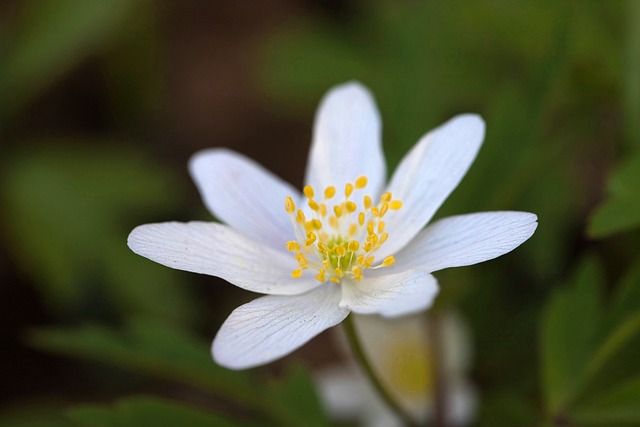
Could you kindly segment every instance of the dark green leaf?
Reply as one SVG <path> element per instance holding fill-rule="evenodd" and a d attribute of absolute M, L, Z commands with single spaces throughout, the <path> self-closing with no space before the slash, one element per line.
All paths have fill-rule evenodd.
<path fill-rule="evenodd" d="M 636 423 L 640 425 L 640 379 L 637 378 L 632 380 L 622 383 L 611 389 L 600 392 L 600 394 L 580 404 L 572 413 L 572 419 L 576 421 L 579 425 L 598 425 L 607 426 L 618 425 L 621 423 Z"/>
<path fill-rule="evenodd" d="M 309 372 L 301 367 L 295 365 L 290 368 L 282 382 L 274 386 L 274 399 L 281 402 L 283 406 L 287 407 L 293 416 L 300 420 L 305 420 L 305 425 L 312 427 L 321 427 L 329 425 L 321 405 L 311 376 Z"/>
<path fill-rule="evenodd" d="M 544 387 L 549 413 L 555 414 L 568 407 L 583 384 L 585 372 L 594 348 L 599 316 L 600 290 L 602 286 L 602 275 L 595 259 L 587 259 L 580 266 L 568 285 L 554 293 L 544 310 L 541 333 L 541 358 Z"/>
<path fill-rule="evenodd" d="M 186 426 L 195 427 L 231 427 L 241 425 L 236 422 L 232 422 L 220 416 L 188 404 L 152 397 L 139 397 L 122 400 L 112 407 L 96 405 L 79 406 L 68 411 L 68 418 L 74 421 L 78 426 L 85 427 L 136 427 L 143 426 L 166 427 Z"/>

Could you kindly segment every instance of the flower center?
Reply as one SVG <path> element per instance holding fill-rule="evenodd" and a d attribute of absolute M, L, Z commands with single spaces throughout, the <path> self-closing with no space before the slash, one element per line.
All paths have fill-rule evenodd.
<path fill-rule="evenodd" d="M 294 253 L 299 268 L 292 271 L 292 277 L 297 278 L 302 276 L 303 270 L 312 269 L 318 272 L 314 277 L 321 282 L 330 281 L 338 283 L 346 276 L 361 281 L 364 269 L 371 268 L 375 269 L 393 265 L 396 259 L 392 256 L 387 256 L 381 262 L 376 263 L 375 253 L 388 238 L 383 219 L 387 212 L 400 209 L 403 203 L 399 200 L 392 200 L 392 194 L 388 192 L 383 194 L 375 206 L 370 195 L 362 194 L 368 182 L 366 176 L 361 176 L 352 183 L 346 183 L 344 190 L 344 200 L 333 202 L 337 190 L 333 185 L 325 188 L 321 199 L 316 199 L 316 193 L 313 187 L 309 185 L 305 186 L 303 192 L 307 200 L 307 204 L 311 211 L 311 218 L 307 218 L 302 209 L 297 209 L 291 196 L 285 199 L 285 209 L 291 218 L 297 240 L 287 242 L 287 250 Z M 363 198 L 360 205 L 355 201 L 356 195 Z"/>

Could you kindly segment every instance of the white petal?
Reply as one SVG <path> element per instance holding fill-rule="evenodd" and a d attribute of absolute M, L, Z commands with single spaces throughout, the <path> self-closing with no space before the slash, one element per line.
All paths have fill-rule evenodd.
<path fill-rule="evenodd" d="M 428 308 L 432 303 L 438 291 L 437 280 L 432 276 L 424 272 L 416 271 L 406 271 L 401 273 L 372 276 L 367 276 L 361 281 L 342 280 L 342 298 L 339 305 L 360 314 L 369 314 L 376 313 L 389 317 L 394 317 L 414 313 Z"/>
<path fill-rule="evenodd" d="M 367 89 L 358 83 L 352 82 L 335 87 L 327 93 L 321 102 L 316 115 L 314 127 L 313 140 L 309 155 L 306 181 L 320 191 L 332 184 L 341 192 L 347 182 L 352 182 L 360 176 L 365 175 L 369 182 L 367 189 L 374 197 L 380 192 L 386 178 L 386 167 L 381 145 L 381 122 L 373 97 Z"/>
<path fill-rule="evenodd" d="M 392 268 L 410 268 L 430 272 L 452 267 L 466 266 L 489 260 L 498 257 L 511 251 L 532 236 L 537 226 L 537 218 L 534 214 L 523 212 L 499 211 L 468 214 L 445 218 L 435 222 L 423 231 L 406 247 L 396 257 L 396 264 Z"/>
<path fill-rule="evenodd" d="M 297 202 L 300 196 L 297 190 L 250 159 L 238 153 L 224 149 L 209 149 L 196 154 L 190 159 L 189 169 L 205 204 L 212 214 L 235 229 L 256 241 L 275 248 L 284 250 L 286 242 L 295 238 L 290 218 L 284 209 L 285 197 L 290 196 Z"/>
<path fill-rule="evenodd" d="M 303 293 L 319 285 L 312 277 L 295 279 L 291 278 L 291 271 L 297 268 L 297 264 L 291 255 L 256 243 L 236 232 L 229 227 L 218 223 L 192 222 L 187 223 L 170 222 L 143 225 L 134 229 L 129 236 L 128 245 L 136 253 L 171 268 L 220 277 L 241 288 L 259 293 L 289 295 Z"/>
<path fill-rule="evenodd" d="M 244 369 L 268 363 L 289 354 L 323 331 L 339 323 L 348 315 L 349 311 L 339 307 L 340 293 L 337 285 L 329 284 L 304 294 L 293 296 L 268 296 L 259 298 L 235 309 L 223 324 L 213 342 L 212 353 L 216 363 L 231 369 Z"/>
<path fill-rule="evenodd" d="M 485 125 L 482 119 L 476 115 L 467 114 L 455 117 L 443 125 L 425 135 L 403 159 L 394 173 L 387 189 L 397 199 L 403 201 L 403 207 L 399 210 L 388 213 L 386 219 L 389 240 L 380 249 L 379 256 L 383 257 L 396 252 L 410 241 L 429 221 L 444 201 L 460 182 L 475 158 L 484 138 Z"/>

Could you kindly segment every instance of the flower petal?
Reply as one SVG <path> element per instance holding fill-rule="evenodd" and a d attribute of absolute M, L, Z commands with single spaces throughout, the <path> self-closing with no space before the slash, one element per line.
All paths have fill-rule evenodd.
<path fill-rule="evenodd" d="M 367 89 L 359 83 L 352 82 L 335 87 L 327 93 L 321 102 L 316 115 L 312 144 L 309 154 L 306 182 L 321 190 L 332 184 L 340 191 L 347 182 L 354 182 L 357 177 L 366 175 L 369 183 L 367 189 L 375 198 L 380 192 L 386 178 L 386 167 L 381 144 L 381 122 L 373 97 Z"/>
<path fill-rule="evenodd" d="M 400 273 L 372 276 L 368 276 L 360 281 L 343 281 L 342 292 L 341 306 L 360 314 L 369 314 L 376 313 L 388 317 L 395 317 L 417 312 L 429 307 L 438 291 L 438 287 L 436 279 L 428 273 L 417 271 L 405 271 Z"/>
<path fill-rule="evenodd" d="M 318 286 L 318 282 L 312 277 L 295 279 L 291 278 L 291 271 L 297 268 L 297 264 L 293 258 L 287 254 L 256 243 L 236 232 L 229 227 L 218 223 L 192 222 L 187 223 L 169 222 L 143 225 L 134 229 L 129 236 L 128 245 L 136 253 L 171 268 L 220 277 L 241 288 L 260 293 L 285 295 L 300 294 Z"/>
<path fill-rule="evenodd" d="M 296 202 L 300 196 L 297 190 L 255 162 L 238 153 L 225 149 L 209 149 L 196 154 L 190 159 L 189 169 L 205 204 L 212 214 L 235 229 L 256 241 L 284 251 L 286 241 L 295 239 L 289 215 L 285 212 L 284 205 L 286 196 L 291 196 Z"/>
<path fill-rule="evenodd" d="M 443 125 L 425 135 L 403 159 L 393 175 L 386 191 L 393 193 L 393 198 L 403 201 L 403 208 L 389 214 L 386 218 L 389 239 L 380 250 L 379 256 L 383 257 L 396 252 L 409 242 L 429 221 L 448 196 L 460 182 L 475 158 L 483 140 L 485 128 L 483 120 L 478 115 L 466 114 L 455 117 Z"/>
<path fill-rule="evenodd" d="M 408 268 L 431 272 L 451 267 L 467 266 L 489 260 L 498 257 L 511 251 L 532 236 L 537 226 L 537 215 L 525 212 L 499 211 L 468 214 L 445 218 L 435 222 L 419 234 L 412 242 L 396 255 L 396 265 L 390 268 Z"/>
<path fill-rule="evenodd" d="M 244 369 L 268 363 L 286 355 L 295 350 L 323 331 L 341 322 L 348 315 L 349 310 L 339 307 L 340 293 L 337 285 L 329 284 L 304 294 L 293 296 L 268 296 L 259 298 L 235 309 L 223 324 L 213 342 L 212 351 L 214 360 L 219 364 L 231 369 Z"/>

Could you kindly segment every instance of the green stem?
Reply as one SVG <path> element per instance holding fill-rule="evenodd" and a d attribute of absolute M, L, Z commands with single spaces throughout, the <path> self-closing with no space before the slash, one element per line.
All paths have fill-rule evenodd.
<path fill-rule="evenodd" d="M 353 353 L 358 362 L 374 388 L 385 403 L 403 422 L 407 427 L 418 427 L 419 425 L 399 404 L 391 395 L 381 382 L 374 370 L 365 353 L 357 334 L 353 320 L 352 315 L 349 315 L 343 322 L 344 328 Z"/>

